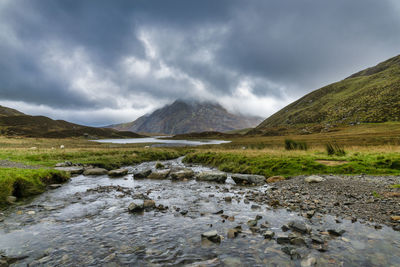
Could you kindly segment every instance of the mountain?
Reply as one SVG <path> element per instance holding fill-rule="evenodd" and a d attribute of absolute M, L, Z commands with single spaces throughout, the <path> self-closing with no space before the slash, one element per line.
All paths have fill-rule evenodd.
<path fill-rule="evenodd" d="M 124 138 L 128 137 L 131 138 L 144 137 L 132 132 L 122 132 L 111 129 L 88 127 L 60 120 L 53 120 L 47 117 L 41 116 L 32 116 L 26 115 L 16 110 L 1 106 L 0 107 L 0 135 L 9 136 L 15 136 L 53 138 L 80 137 L 101 138 Z"/>
<path fill-rule="evenodd" d="M 146 133 L 179 134 L 195 132 L 215 131 L 222 132 L 246 128 L 253 127 L 260 123 L 262 119 L 258 117 L 252 117 L 237 115 L 230 113 L 219 104 L 207 102 L 200 102 L 177 100 L 171 104 L 159 109 L 148 115 L 143 116 L 132 122 L 107 126 L 119 130 L 132 131 L 142 133 Z"/>
<path fill-rule="evenodd" d="M 8 108 L 9 107 L 0 106 L 0 117 L 7 116 L 16 116 L 25 115 L 25 114 L 14 109 Z"/>
<path fill-rule="evenodd" d="M 289 133 L 306 133 L 331 131 L 338 127 L 360 124 L 361 123 L 377 123 L 400 120 L 400 56 L 396 56 L 375 66 L 356 73 L 341 81 L 329 85 L 308 94 L 269 117 L 247 134 L 283 135 Z"/>

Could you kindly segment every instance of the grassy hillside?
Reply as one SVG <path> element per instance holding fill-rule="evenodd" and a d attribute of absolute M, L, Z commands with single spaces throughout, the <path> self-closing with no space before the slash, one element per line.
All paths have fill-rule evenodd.
<path fill-rule="evenodd" d="M 42 116 L 15 115 L 17 116 L 0 116 L 0 135 L 9 136 L 39 137 L 54 138 L 78 137 L 101 138 L 126 138 L 124 137 L 135 138 L 142 136 L 132 132 L 122 132 L 111 129 L 97 128 L 84 126 L 75 124 L 60 120 L 55 120 Z"/>
<path fill-rule="evenodd" d="M 301 133 L 305 134 L 313 132 L 324 132 L 333 131 L 338 127 L 352 125 L 356 125 L 362 123 L 377 123 L 395 121 L 400 121 L 400 56 L 397 56 L 375 66 L 357 73 L 339 82 L 327 86 L 312 92 L 284 108 L 267 119 L 253 130 L 249 134 L 280 135 L 290 133 Z"/>
<path fill-rule="evenodd" d="M 9 108 L 2 106 L 0 106 L 0 117 L 5 116 L 13 116 L 26 115 L 14 109 Z"/>

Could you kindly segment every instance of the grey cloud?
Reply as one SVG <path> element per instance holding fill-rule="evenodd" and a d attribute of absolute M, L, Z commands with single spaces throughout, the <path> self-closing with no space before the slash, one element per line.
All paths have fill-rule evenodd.
<path fill-rule="evenodd" d="M 7 1 L 0 5 L 0 99 L 18 101 L 61 109 L 99 110 L 106 107 L 115 110 L 126 108 L 140 109 L 180 98 L 204 97 L 210 99 L 235 97 L 238 86 L 244 81 L 250 81 L 253 94 L 261 99 L 269 97 L 285 105 L 288 96 L 298 97 L 328 83 L 345 77 L 361 69 L 398 54 L 400 24 L 399 5 L 393 0 L 343 0 L 331 1 L 293 0 L 271 1 L 255 0 L 245 1 L 227 0 L 189 1 L 185 0 L 163 1 L 140 0 L 136 1 L 123 0 L 119 1 L 93 0 L 77 1 L 27 0 Z M 121 64 L 128 58 L 133 58 L 149 69 L 137 74 L 127 72 Z M 151 45 L 159 52 L 154 58 L 146 54 L 146 46 L 140 36 L 144 32 L 149 35 Z M 59 62 L 49 62 L 49 50 L 53 47 L 62 54 Z M 162 78 L 155 78 L 163 64 L 172 72 Z M 75 51 L 82 51 L 82 62 L 73 57 Z M 63 66 L 69 60 L 77 60 L 70 66 Z M 197 88 L 199 81 L 205 90 Z"/>

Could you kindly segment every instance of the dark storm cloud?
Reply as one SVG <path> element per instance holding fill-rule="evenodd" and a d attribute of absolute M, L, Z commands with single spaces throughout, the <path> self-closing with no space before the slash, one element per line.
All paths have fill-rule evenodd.
<path fill-rule="evenodd" d="M 102 112 L 108 112 L 107 121 L 119 121 L 117 110 L 131 110 L 132 116 L 178 98 L 220 99 L 226 105 L 234 105 L 237 98 L 248 105 L 234 110 L 249 113 L 267 115 L 291 100 L 319 87 L 347 76 L 360 69 L 374 64 L 399 53 L 400 33 L 399 4 L 393 0 L 345 0 L 327 1 L 297 0 L 267 1 L 258 0 L 244 1 L 229 0 L 190 1 L 186 0 L 164 1 L 128 1 L 72 0 L 66 1 L 38 0 L 3 0 L 0 4 L 0 98 L 4 101 L 20 101 L 33 106 L 43 105 L 48 107 L 47 115 L 52 115 L 51 109 L 58 109 L 54 114 L 63 114 L 62 110 L 88 110 L 98 122 Z M 269 106 L 262 101 L 275 104 L 267 109 L 261 110 L 257 107 Z M 107 108 L 115 112 L 115 119 L 110 118 Z M 90 123 L 90 118 L 84 121 Z"/>

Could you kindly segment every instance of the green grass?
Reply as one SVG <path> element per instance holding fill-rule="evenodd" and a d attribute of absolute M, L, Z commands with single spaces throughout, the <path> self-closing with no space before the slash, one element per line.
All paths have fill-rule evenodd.
<path fill-rule="evenodd" d="M 296 141 L 291 139 L 285 139 L 285 149 L 288 150 L 307 150 L 308 148 L 307 143 L 305 142 Z"/>
<path fill-rule="evenodd" d="M 331 156 L 335 155 L 338 156 L 345 156 L 346 154 L 346 153 L 343 146 L 338 144 L 335 142 L 330 142 L 326 144 L 326 148 L 327 154 Z"/>
<path fill-rule="evenodd" d="M 97 149 L 93 150 L 87 149 L 79 149 L 81 150 L 64 151 L 60 150 L 28 151 L 22 150 L 18 151 L 12 150 L 0 150 L 0 159 L 5 159 L 30 165 L 37 165 L 51 167 L 59 162 L 68 161 L 75 163 L 87 164 L 108 169 L 114 169 L 126 165 L 130 165 L 140 163 L 145 161 L 166 160 L 176 158 L 183 155 L 185 151 L 175 150 L 151 149 L 147 150 L 143 149 Z"/>
<path fill-rule="evenodd" d="M 205 164 L 211 166 L 216 167 L 222 171 L 238 173 L 257 174 L 268 177 L 276 175 L 282 175 L 286 177 L 307 174 L 358 174 L 395 175 L 400 175 L 400 154 L 396 153 L 388 154 L 376 154 L 360 153 L 339 157 L 329 157 L 319 152 L 299 154 L 300 155 L 280 154 L 264 154 L 254 154 L 254 155 L 243 153 L 227 152 L 198 152 L 189 154 L 185 157 L 184 162 Z M 336 166 L 328 166 L 315 161 L 320 159 L 331 160 L 349 161 L 347 163 Z"/>
<path fill-rule="evenodd" d="M 0 207 L 6 206 L 6 198 L 12 195 L 18 198 L 32 196 L 44 192 L 46 189 L 46 185 L 56 183 L 62 183 L 68 180 L 69 176 L 64 172 L 54 170 L 46 169 L 27 169 L 5 168 L 0 168 Z"/>
<path fill-rule="evenodd" d="M 373 197 L 378 198 L 382 198 L 382 196 L 378 193 L 375 191 L 372 192 Z"/>
<path fill-rule="evenodd" d="M 398 187 L 400 190 L 400 184 L 394 184 L 396 185 L 392 185 L 391 188 L 397 189 Z"/>

